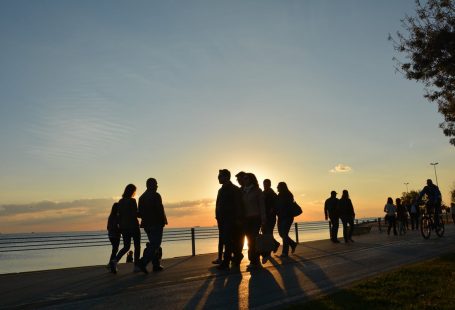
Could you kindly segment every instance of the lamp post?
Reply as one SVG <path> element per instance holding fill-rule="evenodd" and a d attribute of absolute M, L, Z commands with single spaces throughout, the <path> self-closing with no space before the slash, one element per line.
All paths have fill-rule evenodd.
<path fill-rule="evenodd" d="M 434 163 L 430 163 L 430 166 L 431 164 L 434 168 L 436 183 L 436 184 L 439 188 L 438 182 L 436 170 L 436 165 L 438 165 L 438 162 Z"/>
<path fill-rule="evenodd" d="M 410 193 L 408 191 L 408 188 L 409 182 L 405 182 L 404 184 L 406 187 L 406 193 Z"/>

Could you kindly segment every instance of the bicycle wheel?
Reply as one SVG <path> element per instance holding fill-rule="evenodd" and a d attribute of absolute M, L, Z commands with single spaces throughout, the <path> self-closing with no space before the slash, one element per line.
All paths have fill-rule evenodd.
<path fill-rule="evenodd" d="M 438 237 L 442 237 L 443 236 L 445 231 L 443 219 L 441 216 L 439 219 L 439 224 L 436 228 L 435 230 Z"/>
<path fill-rule="evenodd" d="M 431 231 L 431 226 L 430 219 L 427 217 L 422 217 L 421 219 L 420 228 L 422 236 L 424 239 L 428 239 L 430 237 Z"/>

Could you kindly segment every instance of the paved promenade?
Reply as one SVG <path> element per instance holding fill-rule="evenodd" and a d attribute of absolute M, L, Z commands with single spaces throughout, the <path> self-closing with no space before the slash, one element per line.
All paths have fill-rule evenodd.
<path fill-rule="evenodd" d="M 300 302 L 323 293 L 327 293 L 350 284 L 354 281 L 397 268 L 402 265 L 435 257 L 442 253 L 455 252 L 455 225 L 447 223 L 445 236 L 441 239 L 433 235 L 430 240 L 424 240 L 417 231 L 411 231 L 404 236 L 388 236 L 374 228 L 369 235 L 356 236 L 355 243 L 343 244 L 334 244 L 327 240 L 303 243 L 298 246 L 295 254 L 286 259 L 275 257 L 261 269 L 251 272 L 246 271 L 246 259 L 242 263 L 240 272 L 218 272 L 211 263 L 216 254 L 210 254 L 164 260 L 165 272 L 145 274 L 132 272 L 132 264 L 121 264 L 117 275 L 110 274 L 103 266 L 86 267 L 5 275 L 0 275 L 0 308 L 17 308 L 34 309 L 38 308 L 61 309 L 199 309 L 207 308 L 240 309 L 252 308 L 257 309 L 279 308 L 285 305 Z"/>

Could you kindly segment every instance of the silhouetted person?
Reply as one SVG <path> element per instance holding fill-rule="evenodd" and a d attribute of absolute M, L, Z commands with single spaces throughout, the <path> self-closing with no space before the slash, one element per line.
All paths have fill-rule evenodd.
<path fill-rule="evenodd" d="M 450 209 L 453 222 L 455 225 L 455 203 L 451 203 L 451 207 Z"/>
<path fill-rule="evenodd" d="M 243 248 L 245 239 L 245 232 L 244 225 L 245 217 L 244 219 L 245 213 L 245 208 L 243 204 L 243 199 L 241 199 L 241 204 L 237 213 L 235 224 L 234 238 L 233 255 L 232 263 L 236 266 L 239 266 L 244 256 L 242 252 L 243 252 Z M 242 196 L 245 187 L 245 183 L 244 181 L 246 173 L 241 171 L 235 175 L 241 191 Z"/>
<path fill-rule="evenodd" d="M 289 232 L 293 222 L 294 218 L 292 210 L 294 201 L 293 194 L 289 190 L 285 182 L 279 182 L 277 188 L 278 193 L 277 200 L 276 208 L 278 219 L 278 230 L 279 234 L 282 239 L 283 244 L 281 258 L 288 257 L 289 251 L 289 246 L 291 247 L 292 253 L 294 253 L 297 245 L 297 243 L 289 237 Z"/>
<path fill-rule="evenodd" d="M 420 193 L 418 197 L 417 201 L 420 201 L 424 195 L 426 195 L 428 200 L 426 205 L 427 211 L 430 215 L 434 213 L 434 221 L 436 226 L 440 225 L 439 224 L 439 216 L 441 212 L 442 195 L 438 187 L 434 184 L 433 183 L 431 179 L 427 179 L 427 184 Z"/>
<path fill-rule="evenodd" d="M 387 203 L 384 207 L 384 212 L 386 212 L 386 219 L 388 223 L 388 228 L 387 232 L 389 236 L 390 234 L 391 229 L 393 226 L 393 231 L 394 235 L 397 235 L 396 224 L 396 214 L 397 210 L 395 205 L 393 204 L 393 200 L 390 196 L 389 198 L 388 196 Z"/>
<path fill-rule="evenodd" d="M 109 240 L 112 246 L 111 254 L 109 260 L 108 266 L 110 266 L 110 262 L 115 259 L 116 256 L 119 249 L 120 240 L 121 234 L 119 225 L 118 210 L 118 204 L 117 202 L 112 205 L 110 214 L 108 218 L 107 227 Z"/>
<path fill-rule="evenodd" d="M 355 212 L 347 190 L 343 190 L 342 195 L 339 201 L 338 208 L 339 215 L 343 225 L 343 235 L 345 243 L 349 242 L 349 241 L 353 242 L 352 235 L 354 227 Z"/>
<path fill-rule="evenodd" d="M 163 270 L 163 268 L 160 264 L 160 260 L 159 253 L 163 235 L 164 226 L 168 224 L 160 194 L 157 192 L 158 186 L 156 179 L 150 177 L 146 182 L 147 190 L 139 197 L 139 216 L 142 220 L 141 225 L 146 233 L 149 241 L 148 245 L 144 252 L 144 254 L 140 261 L 139 266 L 140 270 L 147 274 L 146 266 L 151 261 L 153 265 L 153 271 L 155 272 Z"/>
<path fill-rule="evenodd" d="M 273 231 L 276 224 L 276 211 L 277 195 L 271 187 L 271 182 L 268 178 L 263 181 L 264 190 L 263 193 L 264 197 L 264 201 L 266 216 L 266 223 L 262 231 L 263 234 L 271 234 L 273 237 Z M 263 257 L 262 263 L 265 264 L 271 253 L 270 252 L 266 253 L 260 253 Z M 274 239 L 275 244 L 274 253 L 278 250 L 280 243 Z"/>
<path fill-rule="evenodd" d="M 234 250 L 235 241 L 236 233 L 235 235 L 236 225 L 236 219 L 241 206 L 241 192 L 239 188 L 233 184 L 230 180 L 231 175 L 229 170 L 223 169 L 219 171 L 218 180 L 222 187 L 218 191 L 216 202 L 216 210 L 218 226 L 219 227 L 220 243 L 224 244 L 225 248 L 224 255 L 222 261 L 218 267 L 221 270 L 230 270 L 230 264 Z"/>
<path fill-rule="evenodd" d="M 256 250 L 256 239 L 262 226 L 265 226 L 266 222 L 266 218 L 263 193 L 259 186 L 257 179 L 253 173 L 247 173 L 244 177 L 244 184 L 243 201 L 245 216 L 244 228 L 248 244 L 248 258 L 250 263 L 247 267 L 247 269 L 255 268 L 260 266 L 259 255 Z"/>
<path fill-rule="evenodd" d="M 420 208 L 416 203 L 412 203 L 414 204 L 411 204 L 409 213 L 410 213 L 411 222 L 411 226 L 412 230 L 417 229 L 418 231 L 419 227 L 419 224 Z"/>
<path fill-rule="evenodd" d="M 331 219 L 330 220 L 331 225 L 329 233 L 330 233 L 330 240 L 335 243 L 339 243 L 338 239 L 339 217 L 338 210 L 338 205 L 339 199 L 335 197 L 337 195 L 336 191 L 331 191 L 331 197 L 326 200 L 325 203 L 324 208 L 325 220 Z"/>
<path fill-rule="evenodd" d="M 116 273 L 117 268 L 116 265 L 129 250 L 131 245 L 131 240 L 133 237 L 134 243 L 134 255 L 135 271 L 139 261 L 140 251 L 140 231 L 137 216 L 137 204 L 134 198 L 136 191 L 136 186 L 132 184 L 128 184 L 126 187 L 122 196 L 118 203 L 119 225 L 123 238 L 123 247 L 116 256 L 116 258 L 111 261 L 110 265 L 112 273 Z"/>
<path fill-rule="evenodd" d="M 396 201 L 397 218 L 399 226 L 398 229 L 400 235 L 405 234 L 406 232 L 407 226 L 406 228 L 407 216 L 407 211 L 405 206 L 401 203 L 401 199 L 400 198 L 396 198 L 395 203 Z"/>
<path fill-rule="evenodd" d="M 218 202 L 216 204 L 215 211 L 215 217 L 217 221 L 217 225 L 219 233 L 218 244 L 218 255 L 216 260 L 212 261 L 213 264 L 221 264 L 223 260 L 223 249 L 225 248 L 223 232 L 223 225 L 221 225 L 220 221 L 221 211 Z M 223 181 L 224 183 L 225 175 L 229 175 L 229 183 L 230 181 L 230 172 L 226 169 L 221 169 L 223 170 L 219 170 L 218 179 L 220 184 L 224 184 L 221 182 Z M 218 194 L 219 196 L 219 191 Z M 218 197 L 217 200 L 218 201 Z"/>
<path fill-rule="evenodd" d="M 133 251 L 129 251 L 127 254 L 126 261 L 128 263 L 133 263 L 134 261 L 133 257 L 134 253 Z"/>

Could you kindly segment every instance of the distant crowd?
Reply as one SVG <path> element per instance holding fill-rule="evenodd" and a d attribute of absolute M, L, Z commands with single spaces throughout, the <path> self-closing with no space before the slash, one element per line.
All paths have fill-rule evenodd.
<path fill-rule="evenodd" d="M 220 169 L 218 175 L 218 180 L 221 186 L 217 194 L 215 213 L 219 233 L 218 256 L 213 262 L 219 270 L 229 271 L 231 268 L 238 269 L 243 258 L 243 249 L 245 237 L 248 244 L 248 270 L 259 268 L 271 258 L 271 253 L 277 253 L 281 243 L 274 239 L 273 232 L 276 225 L 282 244 L 280 258 L 285 259 L 296 250 L 297 244 L 289 235 L 294 218 L 303 212 L 285 182 L 278 182 L 277 193 L 272 189 L 271 179 L 264 179 L 262 190 L 254 173 L 240 171 L 235 176 L 239 186 L 232 184 L 230 170 Z M 158 184 L 155 178 L 149 178 L 146 182 L 147 190 L 139 197 L 138 204 L 135 199 L 136 185 L 127 184 L 121 199 L 113 205 L 108 220 L 107 228 L 112 250 L 107 267 L 112 273 L 117 273 L 117 264 L 130 249 L 132 239 L 134 243 L 134 259 L 131 250 L 127 259 L 134 261 L 134 271 L 148 273 L 147 264 L 152 263 L 154 273 L 163 270 L 161 263 L 162 250 L 161 246 L 164 226 L 168 224 L 161 197 L 157 191 Z M 427 185 L 421 192 L 416 202 L 407 206 L 401 205 L 401 199 L 397 198 L 394 205 L 393 200 L 390 196 L 384 208 L 388 225 L 388 235 L 393 227 L 394 235 L 398 234 L 397 227 L 400 234 L 404 232 L 408 225 L 408 217 L 410 217 L 412 229 L 418 229 L 419 208 L 417 203 L 425 194 L 427 198 L 427 205 L 433 208 L 436 222 L 441 208 L 441 194 L 438 187 L 428 180 Z M 347 190 L 343 190 L 339 200 L 336 191 L 331 191 L 330 197 L 325 201 L 324 208 L 325 219 L 330 221 L 330 240 L 334 243 L 339 243 L 338 234 L 340 219 L 343 226 L 343 238 L 345 243 L 354 242 L 352 238 L 355 216 L 354 208 Z M 141 237 L 140 228 L 144 228 L 148 241 L 141 257 Z M 123 240 L 123 248 L 119 251 L 121 236 Z"/>

